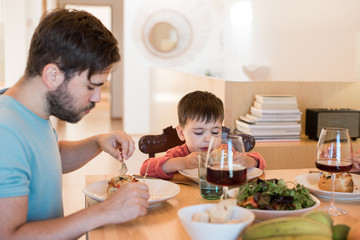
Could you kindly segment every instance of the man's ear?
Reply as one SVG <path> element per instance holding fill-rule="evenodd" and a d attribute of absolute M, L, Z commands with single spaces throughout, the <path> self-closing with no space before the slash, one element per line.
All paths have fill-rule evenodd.
<path fill-rule="evenodd" d="M 185 136 L 184 138 L 183 130 L 179 124 L 177 127 L 176 125 L 176 128 L 177 134 L 179 138 L 181 141 L 185 141 Z"/>
<path fill-rule="evenodd" d="M 60 70 L 56 64 L 50 63 L 43 68 L 42 77 L 44 83 L 49 90 L 54 90 L 62 83 L 64 79 L 64 75 L 63 74 Z"/>

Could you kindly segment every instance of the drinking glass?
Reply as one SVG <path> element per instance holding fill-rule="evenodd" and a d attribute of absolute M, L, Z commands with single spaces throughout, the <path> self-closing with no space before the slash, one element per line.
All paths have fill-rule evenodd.
<path fill-rule="evenodd" d="M 202 152 L 198 154 L 199 166 L 198 170 L 199 180 L 200 195 L 205 199 L 212 200 L 216 200 L 220 199 L 223 193 L 223 188 L 217 185 L 214 185 L 210 183 L 206 180 L 206 174 L 207 170 L 206 165 L 206 159 L 207 155 L 206 152 Z"/>
<path fill-rule="evenodd" d="M 322 208 L 330 214 L 334 216 L 343 215 L 347 213 L 345 210 L 335 207 L 334 198 L 335 180 L 337 172 L 348 172 L 352 168 L 352 164 L 353 152 L 351 140 L 349 134 L 349 130 L 344 128 L 323 128 L 321 131 L 317 146 L 316 167 L 321 170 L 331 173 L 331 196 L 330 205 Z"/>
<path fill-rule="evenodd" d="M 211 183 L 223 187 L 223 192 L 222 199 L 228 198 L 228 194 L 227 194 L 229 186 L 238 186 L 243 184 L 247 179 L 247 171 L 245 161 L 245 150 L 243 142 L 241 136 L 233 135 L 229 134 L 229 135 L 218 136 L 214 136 L 211 138 L 207 154 L 206 163 L 206 180 Z"/>

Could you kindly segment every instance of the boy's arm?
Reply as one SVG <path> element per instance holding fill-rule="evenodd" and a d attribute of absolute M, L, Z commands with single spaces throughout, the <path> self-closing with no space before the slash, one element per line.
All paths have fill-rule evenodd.
<path fill-rule="evenodd" d="M 183 157 L 179 157 L 168 159 L 162 166 L 163 171 L 167 173 L 175 172 L 179 170 L 188 169 L 197 168 L 199 163 L 198 162 L 198 156 L 199 152 L 195 152 Z"/>
<path fill-rule="evenodd" d="M 144 161 L 141 166 L 140 170 L 140 174 L 144 176 L 147 168 L 148 166 L 147 174 L 149 177 L 153 177 L 165 179 L 170 179 L 173 177 L 174 173 L 166 173 L 162 170 L 162 166 L 165 162 L 169 160 L 170 158 L 166 156 L 161 156 L 163 157 L 158 157 L 150 158 Z"/>
<path fill-rule="evenodd" d="M 261 154 L 256 152 L 252 152 L 250 153 L 246 153 L 248 165 L 247 166 L 248 168 L 252 167 L 256 167 L 262 170 L 264 170 L 266 166 L 266 163 L 264 159 L 261 155 Z"/>
<path fill-rule="evenodd" d="M 190 154 L 187 148 L 186 144 L 182 144 L 184 145 L 178 146 L 168 150 L 164 156 L 158 157 L 150 158 L 144 161 L 140 169 L 140 175 L 144 175 L 149 164 L 148 173 L 147 171 L 148 176 L 154 177 L 158 177 L 164 179 L 171 179 L 177 170 L 173 169 L 165 169 L 168 170 L 175 170 L 173 171 L 164 171 L 163 166 L 163 165 L 167 164 L 168 161 L 177 158 L 182 158 Z"/>

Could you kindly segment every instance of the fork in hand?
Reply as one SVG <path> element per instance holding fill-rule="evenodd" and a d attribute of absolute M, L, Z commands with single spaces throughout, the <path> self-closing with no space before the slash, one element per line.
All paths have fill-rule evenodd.
<path fill-rule="evenodd" d="M 126 165 L 124 161 L 124 159 L 121 163 L 121 167 L 119 171 L 119 175 L 121 176 L 125 175 L 128 170 Z"/>
<path fill-rule="evenodd" d="M 119 171 L 119 175 L 122 176 L 126 174 L 128 170 L 128 169 L 125 163 L 125 160 L 123 158 L 119 161 L 121 161 L 121 167 Z"/>

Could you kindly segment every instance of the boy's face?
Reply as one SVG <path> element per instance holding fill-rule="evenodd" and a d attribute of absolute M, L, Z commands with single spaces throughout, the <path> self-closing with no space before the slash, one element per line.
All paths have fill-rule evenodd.
<path fill-rule="evenodd" d="M 177 125 L 177 130 L 179 138 L 184 141 L 185 140 L 190 152 L 207 152 L 208 148 L 210 142 L 211 136 L 216 136 L 220 137 L 221 135 L 222 124 L 219 120 L 215 122 L 211 122 L 207 123 L 194 120 L 189 120 L 183 128 Z"/>

